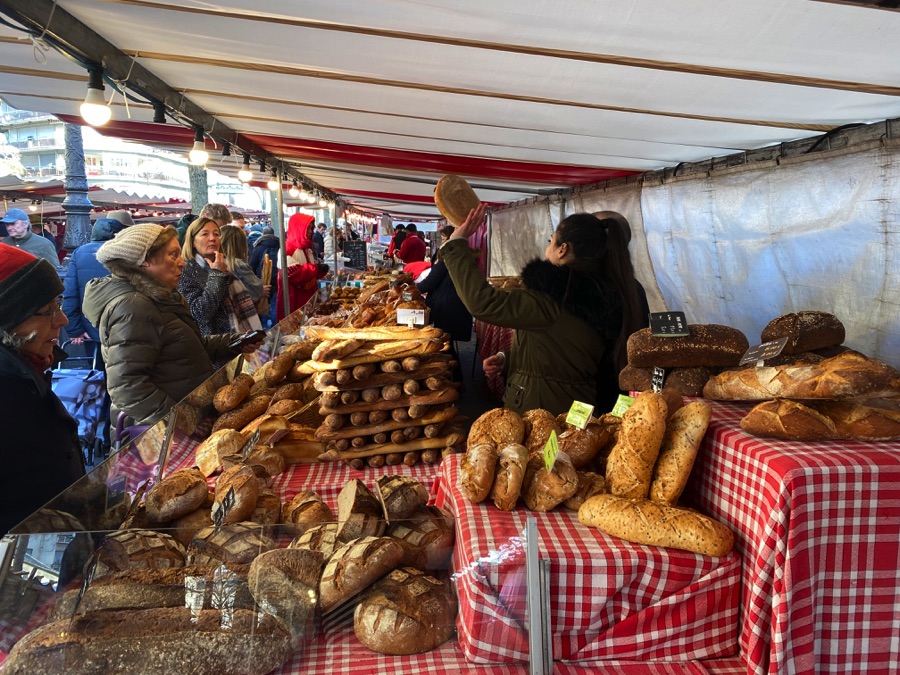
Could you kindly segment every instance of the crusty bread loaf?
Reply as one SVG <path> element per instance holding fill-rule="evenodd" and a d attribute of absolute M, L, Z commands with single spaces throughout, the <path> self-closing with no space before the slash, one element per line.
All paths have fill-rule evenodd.
<path fill-rule="evenodd" d="M 213 515 L 222 505 L 223 501 L 233 487 L 235 497 L 233 505 L 225 515 L 222 523 L 227 524 L 246 521 L 255 509 L 260 487 L 255 473 L 249 465 L 237 464 L 222 472 L 216 483 L 214 504 L 212 508 Z"/>
<path fill-rule="evenodd" d="M 607 459 L 606 476 L 611 494 L 616 496 L 634 498 L 646 498 L 649 493 L 652 471 L 659 453 L 665 431 L 667 408 L 662 396 L 649 390 L 639 395 L 632 406 L 622 415 L 622 424 L 616 442 Z"/>
<path fill-rule="evenodd" d="M 257 395 L 249 398 L 236 408 L 222 414 L 216 421 L 213 426 L 212 431 L 215 432 L 221 429 L 242 429 L 253 420 L 265 412 L 271 400 L 271 395 Z"/>
<path fill-rule="evenodd" d="M 409 518 L 395 522 L 390 527 L 387 534 L 397 540 L 405 550 L 404 564 L 421 569 L 445 569 L 452 554 L 455 537 L 454 519 L 450 513 L 436 506 L 426 506 Z"/>
<path fill-rule="evenodd" d="M 339 541 L 346 542 L 363 537 L 379 537 L 384 531 L 386 526 L 383 509 L 378 499 L 363 482 L 357 479 L 351 479 L 345 485 L 337 497 L 338 509 L 337 519 L 338 523 L 337 535 Z"/>
<path fill-rule="evenodd" d="M 706 432 L 711 416 L 711 407 L 703 401 L 695 401 L 677 410 L 668 423 L 660 452 L 653 471 L 649 497 L 652 501 L 669 504 L 675 504 L 685 488 L 701 442 Z"/>
<path fill-rule="evenodd" d="M 342 545 L 337 539 L 337 522 L 332 522 L 313 526 L 297 537 L 290 543 L 289 548 L 300 548 L 320 552 L 326 561 L 333 555 L 334 551 Z"/>
<path fill-rule="evenodd" d="M 532 409 L 522 414 L 525 432 L 525 439 L 523 443 L 530 454 L 534 452 L 542 452 L 550 436 L 551 431 L 555 431 L 558 437 L 562 432 L 554 416 L 548 411 L 544 409 Z"/>
<path fill-rule="evenodd" d="M 221 457 L 239 453 L 245 443 L 244 438 L 237 429 L 221 429 L 213 433 L 197 447 L 195 454 L 195 463 L 205 476 L 209 476 L 216 472 L 221 466 Z"/>
<path fill-rule="evenodd" d="M 392 521 L 411 517 L 425 506 L 428 501 L 428 490 L 418 481 L 408 476 L 386 476 L 378 477 L 376 484 L 376 488 L 383 506 L 386 519 Z"/>
<path fill-rule="evenodd" d="M 199 531 L 194 538 L 188 551 L 187 560 L 188 564 L 200 565 L 237 564 L 248 564 L 261 553 L 275 547 L 274 541 L 264 533 L 264 528 L 255 523 L 244 522 L 223 526 L 217 530 L 214 526 Z"/>
<path fill-rule="evenodd" d="M 435 204 L 440 212 L 447 220 L 451 224 L 457 227 L 463 223 L 468 216 L 470 211 L 480 205 L 480 200 L 464 178 L 454 174 L 446 174 L 437 183 L 434 190 L 434 198 Z"/>
<path fill-rule="evenodd" d="M 354 630 L 357 637 L 364 646 L 378 653 L 394 655 L 418 654 L 435 649 L 450 638 L 455 628 L 456 603 L 454 595 L 447 584 L 414 568 L 407 567 L 393 571 L 363 594 L 354 614 Z"/>
<path fill-rule="evenodd" d="M 179 518 L 170 524 L 171 529 L 170 534 L 174 537 L 187 549 L 196 534 L 200 530 L 213 525 L 211 514 L 211 508 L 213 501 L 213 493 L 208 493 L 207 498 L 203 505 L 193 512 Z"/>
<path fill-rule="evenodd" d="M 749 347 L 749 343 L 745 335 L 735 328 L 713 324 L 693 324 L 688 327 L 690 335 L 685 337 L 653 336 L 650 328 L 642 329 L 632 334 L 627 340 L 627 351 L 628 363 L 633 366 L 643 368 L 661 367 L 666 368 L 705 366 L 710 367 L 727 367 L 736 366 Z"/>
<path fill-rule="evenodd" d="M 666 372 L 663 390 L 671 390 L 683 396 L 700 397 L 702 393 L 704 385 L 713 374 L 715 369 L 703 366 L 672 368 Z M 652 388 L 653 368 L 640 368 L 627 364 L 620 373 L 618 378 L 619 388 L 624 391 L 644 391 Z"/>
<path fill-rule="evenodd" d="M 282 505 L 278 493 L 271 489 L 266 488 L 260 490 L 254 511 L 249 517 L 247 521 L 263 525 L 273 526 L 281 522 L 281 517 Z M 271 537 L 271 530 L 274 529 L 270 527 L 268 533 Z"/>
<path fill-rule="evenodd" d="M 222 413 L 232 410 L 242 403 L 250 395 L 250 391 L 255 382 L 252 376 L 248 374 L 243 373 L 236 376 L 234 380 L 220 388 L 215 394 L 213 400 L 213 405 L 217 412 Z"/>
<path fill-rule="evenodd" d="M 462 495 L 467 499 L 473 502 L 478 503 L 486 499 L 493 485 L 498 459 L 498 452 L 495 445 L 487 443 L 471 446 L 460 461 L 458 480 L 458 487 Z"/>
<path fill-rule="evenodd" d="M 563 502 L 564 507 L 571 510 L 577 511 L 586 500 L 596 494 L 603 494 L 608 493 L 608 486 L 605 478 L 601 475 L 591 472 L 578 472 L 578 486 L 575 493 L 568 499 Z"/>
<path fill-rule="evenodd" d="M 855 401 L 797 401 L 778 399 L 757 404 L 741 421 L 741 429 L 756 436 L 803 441 L 847 440 L 894 440 L 900 438 L 900 399 L 874 399 Z"/>
<path fill-rule="evenodd" d="M 323 613 L 328 613 L 359 593 L 400 564 L 404 556 L 404 550 L 398 541 L 389 537 L 364 537 L 345 544 L 334 553 L 327 563 L 321 577 L 319 589 L 320 607 Z"/>
<path fill-rule="evenodd" d="M 781 352 L 788 354 L 792 354 L 837 346 L 843 344 L 845 337 L 845 330 L 843 324 L 832 314 L 819 311 L 801 311 L 780 316 L 769 322 L 761 332 L 761 342 L 768 342 L 784 337 L 789 339 Z"/>
<path fill-rule="evenodd" d="M 248 576 L 248 586 L 261 612 L 272 615 L 289 630 L 295 644 L 312 636 L 315 630 L 315 612 L 319 577 L 324 561 L 322 554 L 308 549 L 288 548 L 271 550 L 261 554 L 251 563 Z"/>
<path fill-rule="evenodd" d="M 159 569 L 184 566 L 186 553 L 184 547 L 171 535 L 150 530 L 120 530 L 108 534 L 98 548 L 98 560 L 94 576 L 98 578 L 106 574 L 137 569 Z"/>
<path fill-rule="evenodd" d="M 285 503 L 282 512 L 283 522 L 294 526 L 298 534 L 302 534 L 310 528 L 336 520 L 330 508 L 315 491 L 304 490 L 297 493 L 289 502 Z"/>
<path fill-rule="evenodd" d="M 286 462 L 284 457 L 280 451 L 269 445 L 255 445 L 243 463 L 253 467 L 259 467 L 266 476 L 270 478 L 282 473 L 286 467 Z"/>
<path fill-rule="evenodd" d="M 144 503 L 148 517 L 154 522 L 168 522 L 188 514 L 198 509 L 205 501 L 209 491 L 204 475 L 199 468 L 194 467 L 178 470 L 154 485 L 146 494 Z"/>
<path fill-rule="evenodd" d="M 525 425 L 521 417 L 513 411 L 505 408 L 497 408 L 488 411 L 482 415 L 472 424 L 467 441 L 468 448 L 485 443 L 491 444 L 497 449 L 513 443 L 520 444 L 524 441 Z"/>
<path fill-rule="evenodd" d="M 712 556 L 724 556 L 732 549 L 734 541 L 732 532 L 728 527 L 691 509 L 655 503 L 645 499 L 627 499 L 608 494 L 600 494 L 589 498 L 578 511 L 578 520 L 583 524 L 596 527 L 607 534 L 640 544 L 676 548 Z"/>
<path fill-rule="evenodd" d="M 505 511 L 510 511 L 514 510 L 522 489 L 527 462 L 528 452 L 525 446 L 518 444 L 509 444 L 500 450 L 498 458 L 498 465 L 491 492 L 491 498 L 498 509 Z"/>
<path fill-rule="evenodd" d="M 522 496 L 528 509 L 540 512 L 548 512 L 574 495 L 578 487 L 578 475 L 571 460 L 565 452 L 561 451 L 557 454 L 552 470 L 548 472 L 542 458 L 534 454 L 529 462 L 523 487 Z"/>
<path fill-rule="evenodd" d="M 592 418 L 583 430 L 571 425 L 558 437 L 559 449 L 569 456 L 576 470 L 585 469 L 606 446 L 610 439 L 611 431 L 609 427 L 600 423 Z"/>
<path fill-rule="evenodd" d="M 704 397 L 716 400 L 735 400 L 756 401 L 777 398 L 810 399 L 839 399 L 895 397 L 900 393 L 900 373 L 887 364 L 864 356 L 856 352 L 848 351 L 817 363 L 753 368 L 725 371 L 710 379 L 704 389 Z"/>
<path fill-rule="evenodd" d="M 183 606 L 137 610 L 119 610 L 91 612 L 44 625 L 28 634 L 17 643 L 4 663 L 3 675 L 35 675 L 39 673 L 66 673 L 70 675 L 85 675 L 189 672 L 193 675 L 264 675 L 281 667 L 291 655 L 291 635 L 274 619 L 246 609 L 229 609 L 227 616 L 218 610 L 194 610 Z"/>

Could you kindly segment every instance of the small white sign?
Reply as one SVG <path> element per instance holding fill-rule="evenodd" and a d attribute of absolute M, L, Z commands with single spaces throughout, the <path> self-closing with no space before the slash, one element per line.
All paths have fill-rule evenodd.
<path fill-rule="evenodd" d="M 425 309 L 397 309 L 397 323 L 404 325 L 414 325 L 425 326 Z"/>

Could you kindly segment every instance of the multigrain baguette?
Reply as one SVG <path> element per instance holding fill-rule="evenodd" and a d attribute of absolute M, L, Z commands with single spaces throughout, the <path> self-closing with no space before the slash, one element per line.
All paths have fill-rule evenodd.
<path fill-rule="evenodd" d="M 610 491 L 615 496 L 631 498 L 646 498 L 649 492 L 652 472 L 664 437 L 667 411 L 666 405 L 661 395 L 649 391 L 641 394 L 624 414 L 616 442 L 609 454 L 606 467 L 606 477 Z"/>
<path fill-rule="evenodd" d="M 582 524 L 595 527 L 610 535 L 636 543 L 648 545 L 675 548 L 712 556 L 724 556 L 732 549 L 734 541 L 733 534 L 728 527 L 691 509 L 655 503 L 645 499 L 629 499 L 601 493 L 590 498 L 578 510 L 578 519 Z"/>
<path fill-rule="evenodd" d="M 695 401 L 677 410 L 668 423 L 660 452 L 654 468 L 650 488 L 649 497 L 652 501 L 669 504 L 675 504 L 685 488 L 701 442 L 706 432 L 711 416 L 711 407 L 703 401 Z"/>

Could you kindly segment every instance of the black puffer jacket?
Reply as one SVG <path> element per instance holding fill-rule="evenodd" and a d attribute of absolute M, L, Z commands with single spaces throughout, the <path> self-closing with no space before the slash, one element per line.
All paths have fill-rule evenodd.
<path fill-rule="evenodd" d="M 431 319 L 435 326 L 449 333 L 454 341 L 466 342 L 471 339 L 472 323 L 472 316 L 460 298 L 443 261 L 439 260 L 431 267 L 428 276 L 416 286 L 421 293 L 427 294 L 426 303 L 431 310 Z"/>
<path fill-rule="evenodd" d="M 235 355 L 226 345 L 237 336 L 232 333 L 202 337 L 197 325 L 180 294 L 164 288 L 148 277 L 135 275 L 130 279 L 107 277 L 91 281 L 85 294 L 84 313 L 99 329 L 103 356 L 107 364 L 107 383 L 114 410 L 125 412 L 142 424 L 152 424 L 162 418 L 173 406 L 210 376 L 214 371 L 214 364 L 229 359 Z"/>

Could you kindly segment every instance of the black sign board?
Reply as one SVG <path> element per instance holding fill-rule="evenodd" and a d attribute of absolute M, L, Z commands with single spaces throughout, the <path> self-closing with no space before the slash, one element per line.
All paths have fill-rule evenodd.
<path fill-rule="evenodd" d="M 768 359 L 773 358 L 781 353 L 788 340 L 788 337 L 783 337 L 776 340 L 767 342 L 754 346 L 747 350 L 741 359 L 738 365 L 746 365 L 752 363 L 760 363 Z"/>
<path fill-rule="evenodd" d="M 362 270 L 367 269 L 367 245 L 365 241 L 357 240 L 344 241 L 343 248 L 343 256 L 350 259 L 345 264 L 346 267 Z M 327 259 L 325 262 L 330 263 Z"/>
<path fill-rule="evenodd" d="M 649 316 L 651 332 L 653 336 L 680 337 L 684 337 L 690 335 L 685 314 L 679 311 L 674 311 L 670 312 L 651 312 Z"/>
<path fill-rule="evenodd" d="M 662 391 L 665 377 L 665 370 L 659 367 L 654 367 L 652 373 L 651 387 L 654 392 L 658 393 Z"/>

